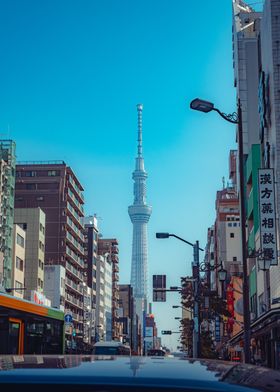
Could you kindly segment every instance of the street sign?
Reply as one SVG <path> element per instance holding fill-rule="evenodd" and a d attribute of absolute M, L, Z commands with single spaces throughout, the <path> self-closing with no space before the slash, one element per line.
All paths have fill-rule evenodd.
<path fill-rule="evenodd" d="M 153 302 L 166 302 L 166 275 L 153 275 Z M 162 289 L 162 291 L 159 290 Z"/>
<path fill-rule="evenodd" d="M 85 312 L 84 313 L 84 317 L 85 321 L 89 321 L 91 317 L 91 312 L 87 311 Z"/>
<path fill-rule="evenodd" d="M 73 320 L 72 315 L 68 313 L 68 314 L 65 315 L 64 319 L 66 324 L 71 324 Z"/>
<path fill-rule="evenodd" d="M 170 330 L 162 330 L 161 333 L 163 335 L 171 335 L 172 333 L 172 331 Z"/>

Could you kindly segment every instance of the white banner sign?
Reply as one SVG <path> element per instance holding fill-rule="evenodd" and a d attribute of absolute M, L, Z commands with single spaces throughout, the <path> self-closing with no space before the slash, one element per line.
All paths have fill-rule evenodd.
<path fill-rule="evenodd" d="M 259 169 L 259 198 L 260 220 L 260 231 L 261 249 L 263 253 L 261 256 L 269 260 L 271 265 L 278 265 L 277 248 L 276 221 L 275 201 L 274 180 L 274 174 L 273 169 Z"/>

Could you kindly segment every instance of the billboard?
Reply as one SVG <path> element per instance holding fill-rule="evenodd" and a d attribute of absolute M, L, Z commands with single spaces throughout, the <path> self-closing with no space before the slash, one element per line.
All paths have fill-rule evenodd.
<path fill-rule="evenodd" d="M 153 337 L 153 327 L 146 327 L 145 330 L 145 336 L 146 338 L 151 337 Z"/>
<path fill-rule="evenodd" d="M 166 302 L 166 275 L 153 275 L 153 302 Z"/>

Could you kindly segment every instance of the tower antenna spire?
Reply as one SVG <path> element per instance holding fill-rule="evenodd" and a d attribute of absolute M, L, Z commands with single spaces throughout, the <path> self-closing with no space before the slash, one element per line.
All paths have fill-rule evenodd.
<path fill-rule="evenodd" d="M 138 157 L 142 157 L 142 116 L 143 104 L 137 104 L 138 118 Z"/>

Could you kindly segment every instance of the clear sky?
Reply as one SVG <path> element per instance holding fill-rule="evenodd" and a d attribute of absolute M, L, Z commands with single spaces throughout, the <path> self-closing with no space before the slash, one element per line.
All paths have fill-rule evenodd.
<path fill-rule="evenodd" d="M 222 177 L 228 178 L 228 151 L 236 147 L 234 126 L 225 122 L 214 113 L 207 115 L 189 110 L 189 102 L 198 96 L 214 102 L 223 112 L 235 111 L 235 91 L 233 85 L 231 0 L 140 0 L 0 0 L 0 138 L 13 138 L 17 144 L 17 161 L 63 159 L 70 165 L 84 186 L 87 214 L 98 213 L 100 229 L 104 237 L 117 237 L 120 244 L 120 283 L 129 283 L 132 239 L 132 226 L 126 209 L 133 201 L 133 185 L 131 176 L 136 157 L 137 118 L 136 103 L 143 103 L 143 150 L 148 177 L 147 188 L 148 201 L 153 207 L 149 228 L 149 282 L 151 288 L 152 274 L 167 274 L 167 285 L 180 285 L 180 276 L 191 273 L 192 248 L 175 239 L 157 240 L 154 235 L 158 230 L 174 233 L 192 242 L 199 239 L 201 247 L 205 246 L 207 229 L 215 220 L 215 192 L 222 187 Z M 169 293 L 167 303 L 154 303 L 153 308 L 159 330 L 166 329 L 178 330 L 179 324 L 173 319 L 181 313 L 171 306 L 180 302 L 179 294 Z M 178 334 L 165 338 L 164 342 L 176 349 Z"/>

